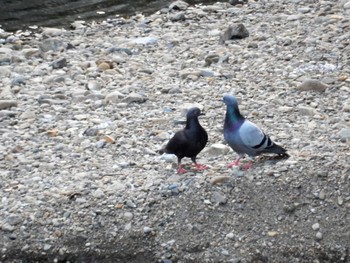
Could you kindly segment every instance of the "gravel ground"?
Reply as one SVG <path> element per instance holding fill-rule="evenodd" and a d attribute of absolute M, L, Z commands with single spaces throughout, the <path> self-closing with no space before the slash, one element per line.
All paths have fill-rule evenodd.
<path fill-rule="evenodd" d="M 76 22 L 71 30 L 44 28 L 14 33 L 0 32 L 0 135 L 0 262 L 202 262 L 350 262 L 350 166 L 349 162 L 350 130 L 350 46 L 350 2 L 301 0 L 249 1 L 240 6 L 223 3 L 207 6 L 189 6 L 179 3 L 148 17 L 137 15 L 127 19 L 113 18 L 101 23 Z M 288 150 L 291 158 L 279 160 L 268 156 L 257 158 L 252 168 L 245 172 L 239 167 L 227 168 L 227 164 L 236 158 L 236 154 L 224 143 L 222 133 L 225 107 L 221 100 L 224 93 L 233 93 L 239 98 L 241 112 L 267 132 L 273 140 Z M 171 155 L 160 156 L 157 152 L 175 132 L 183 127 L 184 114 L 191 105 L 198 105 L 206 114 L 199 119 L 210 135 L 208 144 L 197 160 L 211 168 L 203 172 L 196 171 L 188 158 L 182 161 L 190 171 L 183 175 L 176 175 L 176 158 Z M 249 33 L 247 37 L 225 41 L 225 32 L 229 26 L 234 28 L 242 23 Z"/>

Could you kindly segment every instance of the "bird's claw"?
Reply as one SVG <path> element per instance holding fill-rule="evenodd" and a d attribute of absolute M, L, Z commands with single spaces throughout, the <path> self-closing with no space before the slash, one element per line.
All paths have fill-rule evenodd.
<path fill-rule="evenodd" d="M 177 169 L 177 173 L 179 174 L 183 174 L 187 172 L 187 170 L 182 167 L 180 167 Z"/>
<path fill-rule="evenodd" d="M 239 160 L 237 160 L 233 162 L 228 164 L 228 168 L 232 168 L 234 166 L 238 166 L 239 162 Z"/>
<path fill-rule="evenodd" d="M 243 169 L 246 170 L 250 169 L 253 164 L 254 163 L 250 162 L 242 166 Z"/>

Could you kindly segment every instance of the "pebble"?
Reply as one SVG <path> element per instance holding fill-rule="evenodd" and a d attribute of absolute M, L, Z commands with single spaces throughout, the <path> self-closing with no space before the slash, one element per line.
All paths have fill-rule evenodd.
<path fill-rule="evenodd" d="M 63 49 L 64 47 L 64 43 L 62 40 L 54 38 L 49 38 L 44 40 L 39 43 L 39 47 L 42 52 L 47 52 L 51 50 L 52 51 L 58 51 Z"/>
<path fill-rule="evenodd" d="M 67 66 L 67 62 L 66 58 L 61 58 L 59 59 L 58 59 L 52 62 L 51 67 L 52 65 L 53 69 L 58 69 L 63 68 Z"/>
<path fill-rule="evenodd" d="M 178 12 L 174 14 L 169 14 L 168 17 L 169 20 L 173 22 L 179 21 L 183 21 L 187 18 L 185 18 L 185 13 L 183 12 Z"/>
<path fill-rule="evenodd" d="M 227 28 L 224 33 L 220 36 L 219 43 L 220 44 L 224 44 L 227 40 L 236 39 L 241 39 L 245 38 L 249 36 L 249 33 L 245 26 L 243 24 L 239 23 L 239 24 L 232 25 Z"/>
<path fill-rule="evenodd" d="M 320 232 L 317 232 L 315 237 L 316 237 L 317 240 L 322 240 L 323 236 L 324 235 Z"/>
<path fill-rule="evenodd" d="M 125 212 L 123 216 L 124 218 L 125 219 L 129 221 L 133 219 L 133 214 L 130 212 Z"/>
<path fill-rule="evenodd" d="M 141 95 L 137 93 L 130 93 L 123 101 L 127 103 L 142 103 L 146 101 L 147 101 L 147 97 Z"/>
<path fill-rule="evenodd" d="M 220 184 L 224 183 L 230 180 L 230 177 L 228 176 L 214 176 L 214 177 L 210 179 L 210 183 L 213 185 Z"/>
<path fill-rule="evenodd" d="M 212 203 L 223 205 L 227 203 L 227 197 L 222 193 L 216 191 L 212 193 L 211 200 Z"/>
<path fill-rule="evenodd" d="M 319 223 L 316 223 L 312 225 L 312 229 L 315 231 L 319 230 L 320 228 L 320 227 Z"/>
<path fill-rule="evenodd" d="M 169 9 L 180 10 L 186 10 L 188 8 L 189 4 L 184 1 L 180 0 L 173 2 L 169 5 Z"/>
<path fill-rule="evenodd" d="M 153 230 L 153 229 L 147 226 L 146 225 L 143 229 L 143 232 L 146 234 L 148 234 L 152 232 Z"/>
<path fill-rule="evenodd" d="M 328 87 L 329 86 L 325 84 L 318 80 L 313 79 L 310 79 L 306 80 L 296 88 L 299 90 L 304 91 L 313 91 L 324 92 Z"/>
<path fill-rule="evenodd" d="M 278 235 L 278 232 L 276 231 L 268 231 L 267 235 L 271 237 L 274 237 Z"/>
<path fill-rule="evenodd" d="M 230 234 L 229 232 L 226 236 L 226 238 L 233 240 L 235 236 L 232 232 Z"/>
<path fill-rule="evenodd" d="M 129 208 L 136 208 L 137 207 L 135 203 L 133 201 L 129 200 L 128 201 L 127 199 L 126 204 Z"/>
<path fill-rule="evenodd" d="M 18 104 L 17 101 L 13 100 L 0 100 L 0 110 L 12 108 L 10 107 L 17 107 Z"/>
<path fill-rule="evenodd" d="M 126 96 L 124 95 L 120 92 L 116 90 L 117 91 L 114 91 L 106 95 L 105 100 L 106 102 L 110 102 L 114 103 L 122 101 L 120 100 Z"/>
<path fill-rule="evenodd" d="M 35 112 L 31 111 L 27 111 L 23 112 L 20 116 L 20 118 L 25 120 L 26 119 L 35 119 L 36 117 L 36 116 Z"/>
<path fill-rule="evenodd" d="M 230 152 L 231 148 L 228 146 L 223 144 L 215 143 L 217 144 L 213 144 L 203 152 L 207 153 L 210 156 L 214 157 L 222 155 L 225 155 Z"/>
<path fill-rule="evenodd" d="M 325 200 L 326 196 L 326 194 L 324 190 L 322 189 L 319 193 L 318 195 L 319 199 L 324 200 Z"/>
<path fill-rule="evenodd" d="M 343 128 L 343 129 L 339 131 L 339 135 L 341 140 L 344 141 L 348 140 L 349 138 L 350 140 L 350 128 Z"/>
<path fill-rule="evenodd" d="M 301 114 L 307 116 L 314 116 L 316 113 L 315 109 L 311 107 L 299 106 L 298 105 L 298 109 Z"/>

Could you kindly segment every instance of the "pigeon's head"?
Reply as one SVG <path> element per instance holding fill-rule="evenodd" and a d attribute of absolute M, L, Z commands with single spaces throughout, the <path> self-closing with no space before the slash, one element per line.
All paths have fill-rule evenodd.
<path fill-rule="evenodd" d="M 195 107 L 191 108 L 190 108 L 187 113 L 187 118 L 199 117 L 197 116 L 201 115 L 201 112 L 199 108 Z"/>
<path fill-rule="evenodd" d="M 223 101 L 227 106 L 233 106 L 234 108 L 238 108 L 238 103 L 236 97 L 232 95 L 227 95 L 229 94 L 225 95 L 224 94 Z"/>

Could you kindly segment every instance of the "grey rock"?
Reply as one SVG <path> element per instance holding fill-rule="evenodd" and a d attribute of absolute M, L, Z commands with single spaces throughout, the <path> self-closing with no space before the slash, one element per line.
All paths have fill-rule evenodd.
<path fill-rule="evenodd" d="M 49 250 L 52 246 L 49 244 L 44 244 L 43 249 L 45 251 Z"/>
<path fill-rule="evenodd" d="M 319 199 L 324 200 L 325 200 L 326 196 L 326 194 L 324 190 L 322 189 L 319 193 L 318 195 Z"/>
<path fill-rule="evenodd" d="M 15 226 L 13 225 L 17 225 L 23 222 L 23 218 L 22 217 L 18 215 L 13 214 L 9 216 L 8 216 L 6 220 L 8 224 Z"/>
<path fill-rule="evenodd" d="M 16 86 L 25 85 L 26 83 L 26 77 L 22 76 L 19 76 L 15 77 L 15 78 L 11 80 L 11 84 L 12 86 Z"/>
<path fill-rule="evenodd" d="M 236 39 L 240 39 L 245 38 L 249 36 L 249 33 L 245 26 L 242 24 L 236 24 L 228 27 L 224 33 L 221 36 L 219 40 L 219 44 L 223 44 L 228 40 Z"/>
<path fill-rule="evenodd" d="M 340 130 L 339 135 L 341 139 L 342 140 L 344 140 L 342 141 L 350 139 L 350 128 L 342 128 L 344 129 Z"/>
<path fill-rule="evenodd" d="M 324 235 L 320 232 L 317 232 L 315 238 L 316 236 L 316 240 L 322 240 L 323 236 Z"/>
<path fill-rule="evenodd" d="M 130 56 L 134 53 L 128 48 L 112 47 L 111 47 L 107 49 L 107 53 L 112 53 L 116 52 L 125 53 Z"/>
<path fill-rule="evenodd" d="M 123 102 L 130 103 L 142 103 L 146 101 L 147 101 L 147 97 L 140 95 L 142 94 L 134 93 L 130 93 L 123 101 Z"/>
<path fill-rule="evenodd" d="M 188 8 L 189 4 L 184 1 L 179 0 L 177 1 L 176 1 L 170 4 L 169 7 L 170 10 L 186 10 Z"/>
<path fill-rule="evenodd" d="M 303 115 L 310 116 L 314 116 L 316 112 L 314 108 L 311 107 L 299 106 L 298 105 L 298 109 L 302 116 Z"/>
<path fill-rule="evenodd" d="M 147 45 L 152 45 L 157 43 L 158 39 L 153 37 L 138 37 L 140 38 L 135 38 L 130 40 L 131 43 Z"/>
<path fill-rule="evenodd" d="M 200 72 L 200 76 L 207 77 L 213 77 L 215 74 L 212 70 L 208 69 L 201 69 Z"/>
<path fill-rule="evenodd" d="M 9 224 L 9 223 L 5 223 L 1 225 L 0 226 L 0 227 L 3 231 L 8 232 L 12 232 L 17 228 L 14 226 Z"/>
<path fill-rule="evenodd" d="M 6 109 L 13 107 L 17 107 L 18 104 L 17 101 L 13 100 L 0 100 L 0 110 L 5 109 Z"/>
<path fill-rule="evenodd" d="M 43 35 L 52 37 L 53 36 L 59 36 L 63 34 L 63 33 L 67 31 L 66 30 L 61 28 L 44 27 L 43 26 L 43 31 L 42 33 Z"/>
<path fill-rule="evenodd" d="M 0 54 L 0 66 L 9 65 L 11 64 L 11 57 L 8 55 L 4 54 Z"/>
<path fill-rule="evenodd" d="M 223 205 L 227 203 L 227 198 L 224 194 L 217 191 L 216 191 L 212 193 L 211 200 L 212 203 Z"/>
<path fill-rule="evenodd" d="M 230 4 L 235 6 L 236 5 L 240 5 L 244 4 L 248 2 L 248 0 L 229 0 L 229 2 Z"/>
<path fill-rule="evenodd" d="M 24 48 L 26 49 L 22 49 L 22 51 L 21 51 L 24 56 L 28 59 L 29 58 L 36 57 L 40 55 L 40 50 L 37 48 Z"/>
<path fill-rule="evenodd" d="M 316 223 L 312 225 L 312 229 L 315 231 L 316 231 L 320 229 L 320 224 L 318 223 Z"/>
<path fill-rule="evenodd" d="M 129 200 L 128 201 L 127 199 L 126 204 L 129 208 L 136 208 L 137 207 L 135 203 L 133 201 Z"/>
<path fill-rule="evenodd" d="M 27 111 L 23 112 L 20 116 L 20 119 L 35 119 L 36 117 L 36 115 L 34 111 Z"/>
<path fill-rule="evenodd" d="M 0 113 L 0 117 L 8 117 L 12 118 L 16 116 L 17 114 L 16 112 L 7 110 L 1 110 Z"/>
<path fill-rule="evenodd" d="M 176 12 L 178 13 L 170 14 L 168 15 L 168 19 L 173 22 L 182 21 L 183 21 L 187 18 L 185 18 L 185 13 L 183 12 Z"/>
<path fill-rule="evenodd" d="M 106 95 L 105 100 L 106 103 L 111 102 L 113 103 L 120 102 L 122 98 L 125 98 L 125 95 L 120 92 L 116 90 L 117 91 L 114 91 Z"/>
<path fill-rule="evenodd" d="M 50 38 L 42 41 L 39 45 L 40 50 L 44 52 L 50 51 L 50 50 L 54 51 L 58 51 L 62 49 L 64 49 L 64 45 L 63 41 L 60 40 L 55 38 Z"/>
<path fill-rule="evenodd" d="M 147 226 L 146 225 L 143 229 L 143 232 L 146 234 L 148 234 L 152 232 L 153 230 L 153 229 Z"/>
<path fill-rule="evenodd" d="M 207 55 L 209 56 L 205 57 L 205 66 L 209 66 L 214 63 L 218 63 L 220 58 L 220 56 L 216 54 L 210 54 L 212 55 Z"/>
<path fill-rule="evenodd" d="M 297 87 L 298 90 L 305 91 L 313 91 L 324 92 L 328 87 L 329 86 L 320 81 L 313 79 L 309 79 L 305 81 L 302 84 Z"/>
<path fill-rule="evenodd" d="M 310 8 L 306 7 L 304 8 L 298 8 L 298 12 L 305 14 L 310 12 L 312 10 Z"/>
<path fill-rule="evenodd" d="M 100 189 L 96 189 L 92 194 L 92 196 L 94 196 L 96 198 L 101 199 L 99 198 L 103 198 L 105 197 L 105 193 Z"/>
<path fill-rule="evenodd" d="M 55 69 L 58 69 L 63 68 L 67 66 L 67 62 L 66 58 L 62 58 L 58 59 L 52 62 L 51 66 Z"/>
<path fill-rule="evenodd" d="M 229 151 L 230 153 L 230 147 L 226 146 L 227 145 L 216 143 L 218 144 L 213 144 L 203 152 L 207 153 L 209 156 L 216 157 L 214 156 L 226 155 Z"/>
<path fill-rule="evenodd" d="M 235 236 L 234 233 L 230 232 L 232 233 L 228 233 L 226 236 L 226 238 L 233 240 Z"/>
<path fill-rule="evenodd" d="M 99 129 L 95 127 L 93 127 L 86 129 L 83 133 L 83 135 L 88 136 L 95 136 L 99 134 Z"/>
<path fill-rule="evenodd" d="M 130 212 L 126 212 L 123 214 L 123 218 L 129 221 L 133 219 L 133 214 Z"/>

